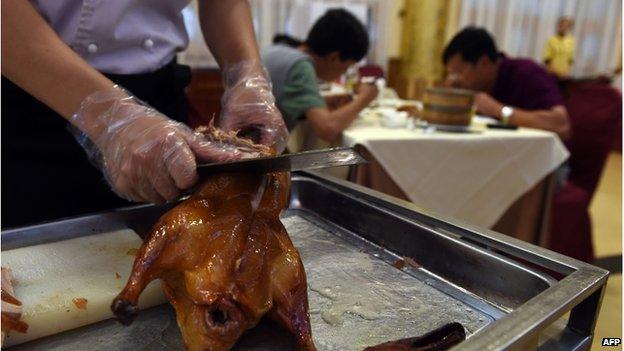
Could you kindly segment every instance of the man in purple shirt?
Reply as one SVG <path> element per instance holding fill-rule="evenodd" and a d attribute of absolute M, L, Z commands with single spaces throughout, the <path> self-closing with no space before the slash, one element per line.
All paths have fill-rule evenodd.
<path fill-rule="evenodd" d="M 450 86 L 478 91 L 475 100 L 475 106 L 479 114 L 490 116 L 500 119 L 503 123 L 552 131 L 558 134 L 563 141 L 570 137 L 570 126 L 562 95 L 554 79 L 539 65 L 531 60 L 510 58 L 499 52 L 491 35 L 483 28 L 467 27 L 454 36 L 443 52 L 443 60 L 447 73 L 446 84 Z"/>

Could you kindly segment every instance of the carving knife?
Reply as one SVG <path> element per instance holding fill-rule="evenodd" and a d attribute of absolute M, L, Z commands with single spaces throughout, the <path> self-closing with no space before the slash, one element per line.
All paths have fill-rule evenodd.
<path fill-rule="evenodd" d="M 367 161 L 352 148 L 346 147 L 335 148 L 316 150 L 273 156 L 246 159 L 223 163 L 202 164 L 197 166 L 198 174 L 202 176 L 218 173 L 244 172 L 249 173 L 266 173 L 280 171 L 290 171 L 309 170 L 366 163 Z"/>

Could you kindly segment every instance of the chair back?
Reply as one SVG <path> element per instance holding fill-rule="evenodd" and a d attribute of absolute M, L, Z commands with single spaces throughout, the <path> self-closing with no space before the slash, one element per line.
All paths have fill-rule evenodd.
<path fill-rule="evenodd" d="M 591 199 L 598 183 L 607 157 L 611 149 L 622 119 L 622 98 L 621 93 L 609 85 L 601 82 L 593 82 L 577 83 L 567 91 L 566 104 L 570 119 L 572 131 L 572 137 L 566 144 L 571 154 L 570 159 L 570 180 L 588 192 Z"/>

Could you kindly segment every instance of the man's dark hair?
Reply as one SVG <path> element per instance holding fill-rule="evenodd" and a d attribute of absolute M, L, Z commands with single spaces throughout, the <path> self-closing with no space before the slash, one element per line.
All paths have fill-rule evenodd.
<path fill-rule="evenodd" d="M 300 47 L 303 43 L 304 42 L 300 40 L 287 34 L 276 34 L 273 38 L 273 44 L 280 44 L 295 48 Z"/>
<path fill-rule="evenodd" d="M 364 25 L 353 15 L 349 12 L 343 9 L 331 9 L 318 19 L 309 32 L 305 43 L 312 53 L 323 56 L 336 51 L 339 53 L 341 60 L 349 60 L 360 61 L 366 54 L 369 47 L 369 39 Z"/>
<path fill-rule="evenodd" d="M 455 35 L 446 47 L 442 57 L 444 65 L 456 54 L 460 54 L 463 60 L 475 64 L 484 54 L 494 62 L 499 57 L 499 53 L 497 49 L 496 44 L 492 36 L 483 28 L 474 27 L 470 26 L 465 28 Z"/>

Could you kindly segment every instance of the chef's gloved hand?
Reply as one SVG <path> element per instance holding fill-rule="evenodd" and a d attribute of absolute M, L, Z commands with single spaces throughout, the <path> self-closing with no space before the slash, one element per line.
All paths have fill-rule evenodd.
<path fill-rule="evenodd" d="M 85 98 L 77 112 L 69 120 L 79 130 L 74 130 L 76 138 L 84 148 L 92 162 L 101 169 L 112 188 L 120 197 L 133 201 L 160 203 L 176 199 L 184 189 L 192 187 L 197 182 L 196 159 L 202 162 L 219 162 L 238 159 L 243 156 L 235 147 L 207 140 L 204 136 L 191 130 L 188 126 L 170 119 L 134 97 L 118 86 L 114 86 L 110 89 L 96 92 Z"/>
<path fill-rule="evenodd" d="M 281 114 L 275 104 L 275 99 L 272 93 L 270 79 L 265 69 L 259 61 L 243 61 L 223 68 L 223 75 L 225 90 L 222 100 L 223 109 L 219 120 L 218 127 L 226 131 L 239 131 L 239 135 L 249 137 L 256 142 L 274 148 L 278 154 L 285 149 L 288 137 L 288 132 Z"/>

